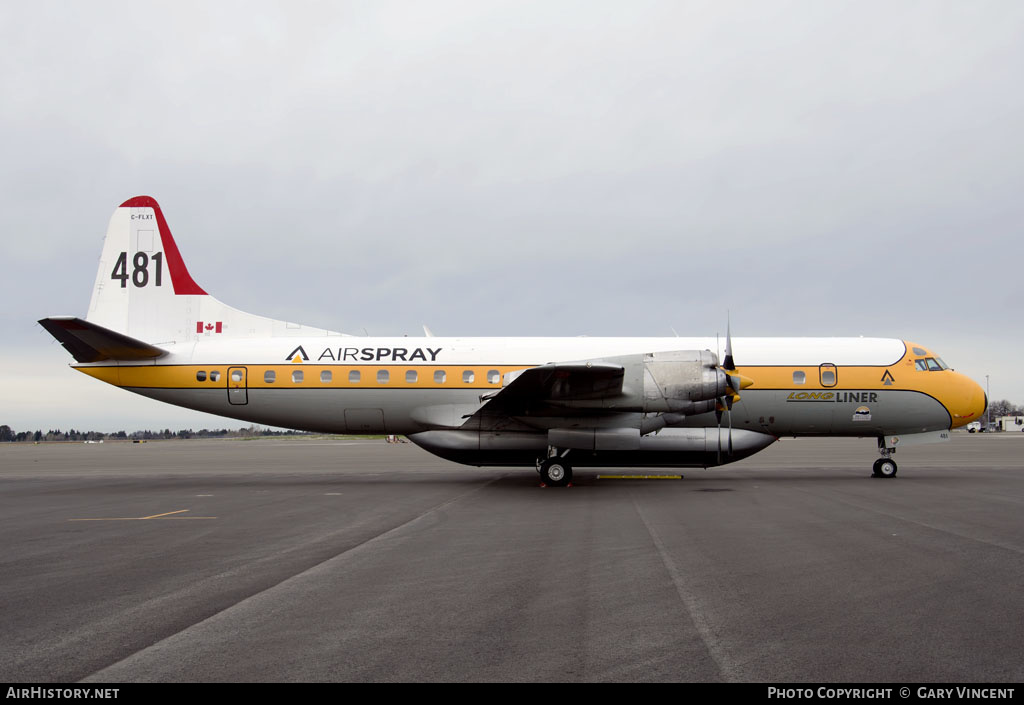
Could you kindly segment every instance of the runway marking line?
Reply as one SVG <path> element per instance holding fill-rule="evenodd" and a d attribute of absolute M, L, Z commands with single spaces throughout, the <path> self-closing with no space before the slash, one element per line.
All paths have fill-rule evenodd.
<path fill-rule="evenodd" d="M 67 521 L 137 521 L 157 519 L 215 519 L 218 517 L 196 516 L 191 516 L 187 517 L 181 516 L 174 516 L 185 512 L 189 512 L 189 509 L 185 509 L 142 517 L 95 518 L 68 519 Z"/>
<path fill-rule="evenodd" d="M 684 476 L 680 475 L 598 475 L 596 479 L 677 479 L 683 479 Z"/>

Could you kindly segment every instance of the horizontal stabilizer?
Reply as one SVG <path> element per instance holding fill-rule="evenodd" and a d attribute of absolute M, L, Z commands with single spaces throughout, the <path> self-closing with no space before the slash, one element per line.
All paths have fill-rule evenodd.
<path fill-rule="evenodd" d="M 96 362 L 107 359 L 132 360 L 154 359 L 166 355 L 166 351 L 133 338 L 76 317 L 48 317 L 38 322 L 65 347 L 78 362 Z"/>

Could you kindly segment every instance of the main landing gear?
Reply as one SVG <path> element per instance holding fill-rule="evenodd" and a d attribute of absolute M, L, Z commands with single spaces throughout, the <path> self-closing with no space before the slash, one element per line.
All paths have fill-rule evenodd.
<path fill-rule="evenodd" d="M 560 487 L 569 485 L 572 480 L 572 468 L 565 458 L 567 451 L 561 456 L 557 456 L 557 449 L 551 448 L 549 451 L 549 457 L 543 460 L 538 460 L 537 470 L 541 477 L 543 483 L 548 486 Z"/>
<path fill-rule="evenodd" d="M 895 448 L 890 448 L 886 447 L 883 438 L 878 438 L 879 453 L 883 456 L 874 462 L 873 467 L 872 477 L 893 478 L 896 476 L 898 468 L 896 463 L 891 457 L 895 452 Z"/>

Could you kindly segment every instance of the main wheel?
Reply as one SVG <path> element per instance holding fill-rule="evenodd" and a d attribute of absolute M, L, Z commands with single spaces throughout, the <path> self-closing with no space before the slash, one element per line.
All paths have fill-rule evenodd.
<path fill-rule="evenodd" d="M 892 459 L 884 458 L 876 462 L 875 466 L 875 472 L 879 477 L 888 478 L 892 478 L 896 476 L 898 467 Z"/>
<path fill-rule="evenodd" d="M 572 476 L 572 470 L 570 465 L 560 458 L 549 458 L 542 463 L 540 471 L 541 477 L 544 483 L 550 486 L 564 486 L 571 482 Z"/>

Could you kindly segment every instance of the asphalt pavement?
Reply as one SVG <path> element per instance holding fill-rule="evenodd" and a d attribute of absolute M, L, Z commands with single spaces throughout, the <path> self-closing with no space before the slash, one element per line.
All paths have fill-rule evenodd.
<path fill-rule="evenodd" d="M 328 440 L 182 441 L 90 444 L 5 444 L 0 449 L 0 606 L 0 679 L 7 682 L 142 681 L 513 681 L 1003 682 L 1024 680 L 1024 436 L 956 433 L 950 443 L 901 449 L 896 479 L 869 478 L 876 452 L 873 439 L 785 440 L 741 463 L 716 469 L 681 470 L 682 479 L 605 479 L 602 475 L 651 475 L 650 470 L 578 471 L 572 488 L 542 488 L 531 469 L 480 469 L 447 463 L 409 444 Z"/>

